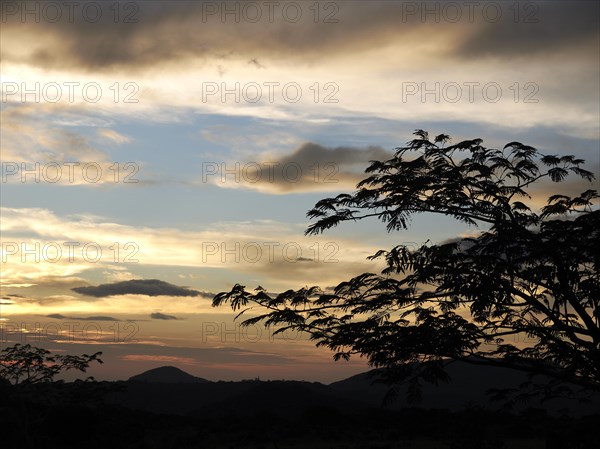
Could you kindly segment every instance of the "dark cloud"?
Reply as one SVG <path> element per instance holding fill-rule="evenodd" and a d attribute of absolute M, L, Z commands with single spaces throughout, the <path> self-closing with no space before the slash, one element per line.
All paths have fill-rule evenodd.
<path fill-rule="evenodd" d="M 110 69 L 121 66 L 140 68 L 188 58 L 216 58 L 226 60 L 235 55 L 245 55 L 256 62 L 262 56 L 285 57 L 323 57 L 324 52 L 335 49 L 353 51 L 372 46 L 372 42 L 383 43 L 394 29 L 398 32 L 407 29 L 409 24 L 399 28 L 396 21 L 402 9 L 391 2 L 382 2 L 375 6 L 353 2 L 352 8 L 338 3 L 339 11 L 327 11 L 325 15 L 333 13 L 338 23 L 325 23 L 321 20 L 315 21 L 309 8 L 303 6 L 301 20 L 295 23 L 285 20 L 281 4 L 271 20 L 266 6 L 262 7 L 262 18 L 257 24 L 247 20 L 237 20 L 231 15 L 222 20 L 220 13 L 214 15 L 207 13 L 205 2 L 171 1 L 167 2 L 134 2 L 140 9 L 132 16 L 137 23 L 114 22 L 114 12 L 106 6 L 99 20 L 94 23 L 82 19 L 81 12 L 71 24 L 66 10 L 58 23 L 22 21 L 20 13 L 6 15 L 2 31 L 17 29 L 41 34 L 48 37 L 33 44 L 29 55 L 23 55 L 3 46 L 3 57 L 44 67 L 76 66 L 90 70 Z M 243 7 L 243 2 L 236 1 L 226 2 L 215 2 L 220 10 Z M 345 30 L 352 29 L 351 35 Z"/>
<path fill-rule="evenodd" d="M 393 154 L 380 147 L 372 146 L 365 148 L 341 147 L 329 148 L 313 143 L 305 143 L 292 154 L 279 160 L 282 164 L 294 162 L 305 165 L 309 163 L 314 163 L 318 162 L 322 164 L 328 161 L 343 165 L 347 165 L 358 164 L 362 166 L 369 160 L 380 160 L 388 158 Z"/>
<path fill-rule="evenodd" d="M 211 301 L 216 294 L 217 293 L 205 291 L 200 290 L 202 291 L 198 291 L 198 296 L 202 297 L 203 298 L 210 299 L 211 299 Z"/>
<path fill-rule="evenodd" d="M 101 284 L 97 286 L 89 286 L 72 288 L 71 290 L 84 295 L 96 297 L 102 297 L 131 294 L 136 294 L 150 296 L 201 296 L 200 292 L 183 287 L 178 286 L 156 279 L 138 279 L 106 284 Z"/>
<path fill-rule="evenodd" d="M 254 66 L 257 68 L 265 68 L 255 57 L 248 62 L 249 65 L 253 65 Z"/>
<path fill-rule="evenodd" d="M 460 55 L 469 59 L 484 56 L 506 57 L 511 56 L 532 56 L 536 54 L 556 53 L 561 50 L 577 51 L 581 46 L 585 51 L 588 44 L 598 47 L 598 38 L 600 31 L 600 4 L 596 1 L 541 1 L 537 2 L 523 2 L 519 7 L 517 16 L 517 10 L 507 2 L 501 13 L 511 20 L 502 20 L 497 23 L 490 21 L 483 21 L 482 26 L 464 40 L 458 51 Z"/>
<path fill-rule="evenodd" d="M 207 15 L 206 5 L 211 2 L 172 1 L 168 2 L 134 2 L 140 9 L 133 16 L 137 23 L 115 22 L 113 12 L 106 1 L 101 18 L 95 23 L 83 20 L 80 11 L 72 24 L 65 9 L 62 20 L 55 22 L 26 20 L 24 24 L 19 13 L 3 17 L 3 35 L 16 40 L 20 33 L 38 34 L 40 38 L 31 45 L 28 54 L 7 45 L 2 47 L 2 59 L 28 63 L 41 67 L 77 67 L 92 71 L 107 70 L 119 67 L 141 70 L 184 59 L 201 59 L 215 58 L 224 61 L 236 56 L 248 57 L 251 63 L 271 58 L 307 61 L 328 58 L 336 54 L 357 54 L 365 50 L 395 43 L 402 43 L 409 46 L 431 37 L 445 36 L 445 42 L 456 42 L 443 51 L 457 52 L 463 57 L 476 58 L 484 54 L 507 56 L 546 52 L 596 39 L 598 32 L 598 2 L 525 2 L 532 8 L 539 4 L 537 11 L 520 7 L 518 21 L 515 20 L 514 2 L 491 2 L 500 6 L 502 16 L 498 21 L 486 20 L 487 15 L 493 18 L 493 11 L 484 12 L 485 2 L 477 2 L 472 19 L 465 2 L 451 2 L 460 6 L 460 19 L 453 24 L 455 13 L 444 9 L 444 2 L 331 2 L 335 9 L 322 7 L 320 20 L 314 21 L 313 11 L 304 5 L 300 21 L 294 23 L 284 20 L 281 3 L 271 22 L 264 2 L 254 2 L 263 6 L 262 18 L 257 24 L 243 19 L 236 22 L 232 15 L 223 21 L 220 15 Z M 244 2 L 234 1 L 227 7 L 223 1 L 214 3 L 221 9 L 243 6 Z M 335 22 L 325 24 L 324 19 L 330 15 Z M 440 12 L 428 15 L 424 13 L 433 9 Z M 416 5 L 416 11 L 409 11 L 410 5 Z M 122 11 L 122 18 L 132 11 Z M 527 19 L 538 20 L 532 24 Z"/>
<path fill-rule="evenodd" d="M 60 314 L 56 313 L 52 314 L 46 315 L 47 318 L 58 319 L 64 320 L 65 319 L 71 320 L 92 321 L 119 321 L 118 319 L 108 316 L 97 316 L 81 317 L 67 316 Z"/>
<path fill-rule="evenodd" d="M 158 312 L 154 312 L 156 313 L 151 313 L 150 317 L 153 319 L 164 320 L 178 320 L 180 319 L 172 315 L 165 314 Z"/>
<path fill-rule="evenodd" d="M 246 187 L 273 193 L 282 193 L 354 188 L 357 183 L 365 177 L 364 172 L 370 160 L 385 160 L 392 157 L 393 153 L 377 146 L 370 146 L 366 148 L 344 147 L 329 148 L 318 144 L 309 142 L 304 144 L 288 155 L 275 160 L 263 161 L 259 163 L 249 163 L 245 165 L 244 175 L 241 179 Z"/>
<path fill-rule="evenodd" d="M 137 344 L 135 347 L 130 347 L 127 352 L 137 354 L 144 353 L 150 355 L 159 355 L 177 357 L 188 357 L 197 360 L 199 365 L 222 364 L 232 364 L 279 366 L 288 365 L 294 362 L 294 358 L 285 354 L 279 354 L 268 352 L 253 351 L 248 349 L 233 347 L 203 348 L 174 347 L 170 346 L 161 346 Z M 128 356 L 135 361 L 135 356 Z"/>

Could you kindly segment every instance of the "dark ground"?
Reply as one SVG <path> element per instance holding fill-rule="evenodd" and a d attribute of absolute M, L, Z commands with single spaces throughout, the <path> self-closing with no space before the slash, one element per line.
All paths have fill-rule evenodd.
<path fill-rule="evenodd" d="M 0 409 L 3 447 L 9 448 L 166 449 L 406 449 L 589 449 L 597 447 L 600 414 L 573 416 L 550 414 L 544 409 L 527 408 L 511 413 L 466 406 L 461 410 L 408 408 L 396 405 L 393 409 L 375 407 L 362 400 L 354 400 L 328 386 L 316 383 L 273 381 L 162 383 L 130 381 L 118 382 L 47 384 L 23 386 L 2 385 Z"/>

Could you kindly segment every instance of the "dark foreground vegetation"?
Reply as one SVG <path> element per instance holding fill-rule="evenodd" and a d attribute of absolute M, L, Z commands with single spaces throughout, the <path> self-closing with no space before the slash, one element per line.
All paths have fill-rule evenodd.
<path fill-rule="evenodd" d="M 596 447 L 600 414 L 575 417 L 547 414 L 545 410 L 529 408 L 517 413 L 468 408 L 458 411 L 435 409 L 405 408 L 394 410 L 365 406 L 350 407 L 347 403 L 301 389 L 295 382 L 269 382 L 249 381 L 212 383 L 224 387 L 234 385 L 239 393 L 213 405 L 180 413 L 160 414 L 145 410 L 131 399 L 132 390 L 156 391 L 158 398 L 168 389 L 200 388 L 178 384 L 169 386 L 159 383 L 142 385 L 138 382 L 86 382 L 13 385 L 4 382 L 1 388 L 2 439 L 4 448 L 69 448 L 226 449 L 360 448 L 521 449 L 585 449 Z M 253 400 L 260 394 L 264 401 L 257 400 L 251 405 L 242 399 Z M 281 406 L 276 407 L 276 395 Z"/>

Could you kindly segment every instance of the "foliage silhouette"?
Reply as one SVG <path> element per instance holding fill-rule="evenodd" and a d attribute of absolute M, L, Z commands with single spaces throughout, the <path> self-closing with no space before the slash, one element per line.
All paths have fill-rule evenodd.
<path fill-rule="evenodd" d="M 261 322 L 268 326 L 281 326 L 276 333 L 290 329 L 307 332 L 317 345 L 333 350 L 335 359 L 347 359 L 354 354 L 365 356 L 371 366 L 384 368 L 386 381 L 410 380 L 413 399 L 418 399 L 420 380 L 435 382 L 448 379 L 443 368 L 453 361 L 507 367 L 550 377 L 560 383 L 567 381 L 592 390 L 600 390 L 600 212 L 592 202 L 599 197 L 597 191 L 589 189 L 575 197 L 553 194 L 538 212 L 527 190 L 546 178 L 557 184 L 572 174 L 591 182 L 595 176 L 582 168 L 584 161 L 573 156 L 542 155 L 533 147 L 511 141 L 501 150 L 484 148 L 481 138 L 448 145 L 450 137 L 441 133 L 431 141 L 426 131 L 417 130 L 415 139 L 396 149 L 394 157 L 386 161 L 372 161 L 366 171 L 370 175 L 358 184 L 356 192 L 321 200 L 306 214 L 317 221 L 306 229 L 308 235 L 319 234 L 344 222 L 374 217 L 385 223 L 388 232 L 407 229 L 412 215 L 422 213 L 441 214 L 480 228 L 478 234 L 436 244 L 428 242 L 416 249 L 400 244 L 389 250 L 380 250 L 368 259 L 382 258 L 387 265 L 381 274 L 365 273 L 337 285 L 332 293 L 315 286 L 271 295 L 260 286 L 253 292 L 238 284 L 213 298 L 213 307 L 227 303 L 241 315 L 258 307 L 265 312 L 242 322 L 243 326 Z M 507 339 L 529 336 L 529 343 L 514 344 Z"/>
<path fill-rule="evenodd" d="M 100 357 L 103 352 L 97 352 L 91 355 L 84 354 L 80 356 L 53 354 L 48 350 L 28 345 L 15 344 L 0 351 L 0 378 L 14 385 L 47 382 L 52 382 L 61 371 L 66 371 L 74 369 L 85 373 L 91 362 L 95 361 L 99 363 L 103 363 Z M 88 380 L 94 380 L 90 376 Z"/>
<path fill-rule="evenodd" d="M 47 445 L 39 440 L 48 436 L 39 431 L 42 424 L 67 407 L 82 407 L 82 404 L 91 404 L 96 402 L 110 390 L 93 382 L 93 377 L 88 377 L 85 382 L 80 381 L 70 384 L 55 379 L 57 375 L 64 371 L 75 370 L 85 373 L 92 361 L 103 363 L 100 358 L 101 352 L 90 355 L 84 354 L 80 356 L 55 354 L 46 349 L 17 343 L 0 351 L 0 383 L 1 391 L 0 409 L 10 410 L 8 427 L 14 427 L 18 441 L 18 447 L 31 448 Z M 9 437 L 7 444 L 11 445 Z"/>

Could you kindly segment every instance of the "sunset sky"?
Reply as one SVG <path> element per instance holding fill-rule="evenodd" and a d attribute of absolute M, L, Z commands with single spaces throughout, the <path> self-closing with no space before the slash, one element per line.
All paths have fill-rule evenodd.
<path fill-rule="evenodd" d="M 377 272 L 383 267 L 365 257 L 398 243 L 438 242 L 477 230 L 437 216 L 416 217 L 409 231 L 388 235 L 379 221 L 348 223 L 317 237 L 305 237 L 306 213 L 319 199 L 352 191 L 370 160 L 388 158 L 420 128 L 458 140 L 482 138 L 486 147 L 499 147 L 518 140 L 549 154 L 574 154 L 587 160 L 586 169 L 600 175 L 600 58 L 599 5 L 597 1 L 469 2 L 340 1 L 336 2 L 207 2 L 203 1 L 39 2 L 2 2 L 1 45 L 2 100 L 1 105 L 1 347 L 25 342 L 73 354 L 103 350 L 105 364 L 89 370 L 97 379 L 123 379 L 155 366 L 173 365 L 207 379 L 299 379 L 331 382 L 365 370 L 365 361 L 334 362 L 329 351 L 317 348 L 303 335 L 273 337 L 263 328 L 237 329 L 230 308 L 211 308 L 212 296 L 238 283 L 275 292 L 315 285 L 327 288 L 362 272 Z M 560 186 L 540 186 L 534 202 L 551 193 L 577 193 L 597 186 L 568 182 Z"/>

